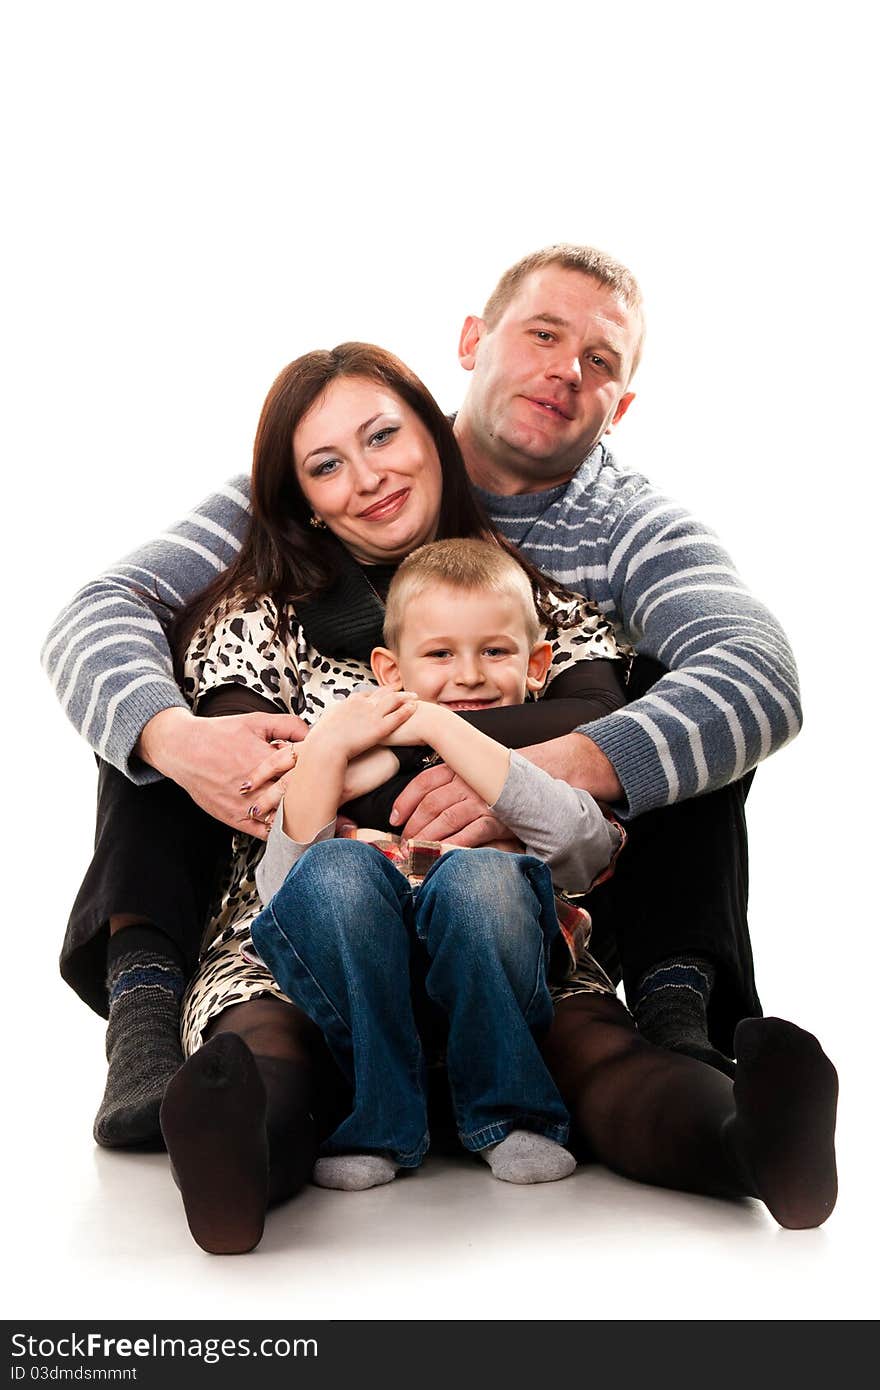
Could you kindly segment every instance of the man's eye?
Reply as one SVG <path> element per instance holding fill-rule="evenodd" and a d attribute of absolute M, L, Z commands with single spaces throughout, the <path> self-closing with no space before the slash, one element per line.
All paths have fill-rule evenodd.
<path fill-rule="evenodd" d="M 594 365 L 605 370 L 610 370 L 608 362 L 600 356 L 595 354 L 591 354 L 588 360 Z"/>
<path fill-rule="evenodd" d="M 547 330 L 534 330 L 534 335 L 542 342 L 549 343 L 555 341 L 555 335 L 551 332 Z"/>

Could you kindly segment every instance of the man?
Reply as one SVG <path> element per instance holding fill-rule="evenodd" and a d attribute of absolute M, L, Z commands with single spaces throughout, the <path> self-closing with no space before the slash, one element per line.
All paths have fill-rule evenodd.
<path fill-rule="evenodd" d="M 640 290 L 627 269 L 591 248 L 559 246 L 528 256 L 503 276 L 481 316 L 465 320 L 459 354 L 471 382 L 455 428 L 472 481 L 496 525 L 540 567 L 597 601 L 638 649 L 632 704 L 572 734 L 529 751 L 535 762 L 610 803 L 632 822 L 631 845 L 614 880 L 591 898 L 598 950 L 613 969 L 616 946 L 630 1005 L 644 1034 L 730 1071 L 726 1050 L 739 1017 L 758 1012 L 746 923 L 745 773 L 798 731 L 800 717 L 794 660 L 778 623 L 745 589 L 715 537 L 637 475 L 618 468 L 601 440 L 628 411 L 644 330 Z M 164 773 L 216 819 L 209 830 L 196 815 L 183 835 L 172 819 L 174 844 L 159 848 L 159 864 L 191 851 L 181 878 L 149 870 L 135 910 L 121 912 L 125 894 L 106 867 L 122 821 L 111 813 L 122 780 L 104 769 L 97 855 L 77 907 L 110 920 L 108 1090 L 95 1128 L 100 1143 L 128 1143 L 151 1132 L 165 1080 L 176 1063 L 171 1030 L 183 979 L 194 952 L 194 917 L 218 843 L 218 821 L 262 834 L 237 790 L 265 755 L 267 739 L 302 737 L 302 724 L 289 716 L 195 720 L 174 682 L 162 620 L 232 560 L 247 521 L 247 482 L 240 478 L 155 542 L 79 593 L 48 636 L 44 661 L 70 717 L 100 755 L 140 783 Z M 398 821 L 405 833 L 481 844 L 502 832 L 470 789 L 443 767 L 423 772 L 397 800 Z M 103 950 L 106 936 L 74 930 L 63 972 L 93 1006 L 105 1011 L 104 995 L 81 987 L 75 962 L 88 950 Z M 569 1009 L 562 1026 L 574 1030 L 577 1015 Z M 166 785 L 148 796 L 175 795 Z"/>

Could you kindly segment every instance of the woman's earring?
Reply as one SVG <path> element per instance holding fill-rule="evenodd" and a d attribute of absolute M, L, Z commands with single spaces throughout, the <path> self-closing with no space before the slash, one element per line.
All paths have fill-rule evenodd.
<path fill-rule="evenodd" d="M 311 514 L 310 521 L 310 526 L 316 529 L 326 529 L 325 522 L 313 513 Z"/>

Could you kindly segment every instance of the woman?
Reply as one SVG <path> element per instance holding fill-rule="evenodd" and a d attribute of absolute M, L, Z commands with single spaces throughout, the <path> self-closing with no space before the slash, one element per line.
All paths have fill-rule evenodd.
<path fill-rule="evenodd" d="M 397 562 L 426 540 L 492 534 L 473 500 L 449 423 L 420 382 L 401 364 L 379 349 L 349 344 L 300 359 L 282 373 L 266 400 L 255 443 L 252 528 L 238 559 L 179 619 L 178 650 L 188 649 L 185 677 L 204 714 L 254 708 L 254 694 L 271 708 L 314 711 L 364 677 L 366 659 L 380 636 L 383 595 Z M 814 1039 L 780 1020 L 748 1020 L 739 1029 L 737 1091 L 725 1076 L 693 1059 L 655 1048 L 638 1037 L 626 1010 L 587 965 L 560 1001 L 545 1051 L 585 1153 L 634 1178 L 701 1192 L 761 1196 L 784 1226 L 819 1225 L 832 1208 L 837 1190 L 832 1145 L 837 1076 Z M 189 1060 L 170 1084 L 163 1107 L 163 1129 L 193 1233 L 202 1247 L 220 1253 L 251 1249 L 260 1238 L 267 1203 L 292 1195 L 307 1177 L 314 1156 L 322 1055 L 312 1028 L 257 966 L 248 965 L 239 951 L 254 904 L 252 874 L 259 846 L 241 850 L 225 902 L 211 923 L 209 946 L 184 1011 Z M 605 662 L 571 662 L 579 642 L 603 657 L 615 654 L 608 631 L 596 615 L 566 640 L 561 623 L 554 645 L 556 675 L 538 706 L 469 714 L 497 739 L 528 745 L 569 731 L 586 720 L 584 676 L 602 676 L 599 704 L 615 697 Z M 251 815 L 267 817 L 281 794 L 261 788 Z M 279 773 L 290 767 L 291 750 L 281 747 L 264 770 Z M 513 716 L 518 728 L 503 730 L 501 716 Z M 554 602 L 545 583 L 541 601 Z"/>

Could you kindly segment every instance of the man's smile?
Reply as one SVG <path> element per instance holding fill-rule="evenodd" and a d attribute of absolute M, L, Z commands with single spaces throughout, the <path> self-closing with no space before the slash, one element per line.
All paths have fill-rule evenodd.
<path fill-rule="evenodd" d="M 569 421 L 574 418 L 573 414 L 570 409 L 560 401 L 551 397 L 536 397 L 524 396 L 525 400 L 532 406 L 543 414 L 552 418 L 563 419 Z"/>

